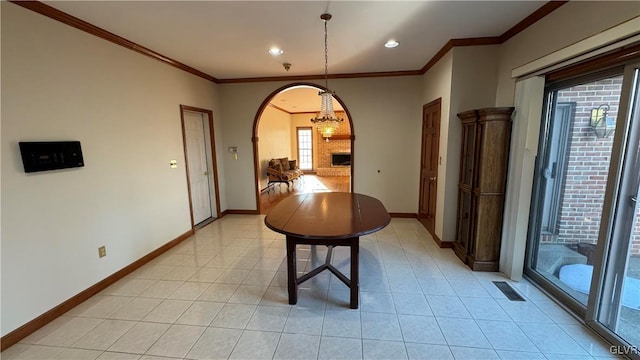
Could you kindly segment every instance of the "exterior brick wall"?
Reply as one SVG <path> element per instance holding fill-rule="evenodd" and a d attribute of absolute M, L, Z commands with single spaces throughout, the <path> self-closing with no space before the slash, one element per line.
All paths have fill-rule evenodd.
<path fill-rule="evenodd" d="M 338 140 L 330 138 L 328 142 L 319 134 L 316 138 L 317 156 L 318 156 L 316 172 L 317 176 L 350 176 L 350 166 L 331 167 L 331 153 L 351 153 L 351 144 L 350 139 L 342 139 Z M 336 117 L 344 119 L 344 120 L 334 134 L 335 135 L 351 135 L 349 120 L 346 116 L 346 113 L 342 111 L 336 111 Z"/>
<path fill-rule="evenodd" d="M 558 236 L 547 237 L 542 241 L 551 241 L 570 244 L 577 243 L 597 243 L 601 215 L 607 181 L 613 138 L 613 134 L 607 138 L 597 138 L 590 124 L 591 109 L 596 108 L 603 104 L 609 105 L 608 117 L 613 118 L 617 117 L 622 81 L 621 76 L 564 89 L 558 92 L 558 102 L 567 102 L 575 104 L 575 116 L 572 125 L 569 130 L 569 145 L 567 151 L 568 158 L 565 176 L 564 192 L 561 196 L 559 219 L 557 232 Z M 640 255 L 640 221 L 636 221 L 632 241 L 632 255 Z"/>

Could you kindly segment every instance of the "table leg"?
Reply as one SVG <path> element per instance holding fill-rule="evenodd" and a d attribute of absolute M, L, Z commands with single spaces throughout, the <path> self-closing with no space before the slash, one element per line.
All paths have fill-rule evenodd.
<path fill-rule="evenodd" d="M 350 246 L 351 250 L 351 261 L 350 292 L 350 309 L 358 309 L 359 285 L 359 242 L 358 238 L 355 238 Z"/>
<path fill-rule="evenodd" d="M 294 305 L 297 303 L 297 282 L 296 259 L 296 242 L 294 238 L 288 236 L 286 237 L 287 257 L 288 286 L 289 304 Z"/>

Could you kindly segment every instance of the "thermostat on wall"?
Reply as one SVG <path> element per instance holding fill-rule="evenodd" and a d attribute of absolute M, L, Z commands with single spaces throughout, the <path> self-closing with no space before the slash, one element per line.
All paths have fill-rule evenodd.
<path fill-rule="evenodd" d="M 27 173 L 68 168 L 83 167 L 84 164 L 80 141 L 57 141 L 55 142 L 19 142 L 20 151 L 25 172 Z"/>

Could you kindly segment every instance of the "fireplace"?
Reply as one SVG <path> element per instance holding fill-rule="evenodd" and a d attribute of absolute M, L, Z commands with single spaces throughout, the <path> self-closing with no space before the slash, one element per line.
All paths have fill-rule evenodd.
<path fill-rule="evenodd" d="M 350 166 L 351 164 L 351 154 L 349 153 L 332 153 L 331 156 L 331 167 Z"/>

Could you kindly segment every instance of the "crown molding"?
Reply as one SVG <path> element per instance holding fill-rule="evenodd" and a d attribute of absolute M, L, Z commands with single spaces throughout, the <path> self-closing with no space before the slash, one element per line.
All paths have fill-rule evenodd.
<path fill-rule="evenodd" d="M 55 20 L 113 43 L 134 51 L 182 70 L 215 83 L 219 80 L 210 75 L 189 66 L 122 37 L 87 22 L 43 3 L 39 1 L 20 1 L 10 0 L 10 2 Z"/>
<path fill-rule="evenodd" d="M 282 76 L 272 77 L 235 78 L 223 79 L 218 79 L 218 83 L 223 84 L 236 83 L 284 81 L 298 81 L 321 80 L 326 79 L 322 73 L 317 75 Z M 405 71 L 375 72 L 352 73 L 336 74 L 328 74 L 328 79 L 362 78 L 369 77 L 386 77 L 409 76 L 422 75 L 421 70 L 409 70 Z"/>
<path fill-rule="evenodd" d="M 432 67 L 445 55 L 454 47 L 470 46 L 491 45 L 495 45 L 500 44 L 499 37 L 484 37 L 482 38 L 474 38 L 452 39 L 447 42 L 429 61 L 420 71 L 423 75 Z"/>
<path fill-rule="evenodd" d="M 561 1 L 550 1 L 525 18 L 501 35 L 494 37 L 474 38 L 452 39 L 447 42 L 425 65 L 421 70 L 422 74 L 426 73 L 433 66 L 450 50 L 454 47 L 489 45 L 498 45 L 503 43 L 522 31 L 568 2 L 568 1 L 563 0 Z"/>
<path fill-rule="evenodd" d="M 285 109 L 273 104 L 274 103 L 269 103 L 268 106 L 283 112 L 288 114 L 289 115 L 293 114 Z"/>
<path fill-rule="evenodd" d="M 499 36 L 500 40 L 500 43 L 503 43 L 541 19 L 557 9 L 570 1 L 566 0 L 558 1 L 550 1 L 525 18 L 501 35 Z"/>
<path fill-rule="evenodd" d="M 324 75 L 311 75 L 264 77 L 238 78 L 219 79 L 129 40 L 54 8 L 39 1 L 25 1 L 9 0 L 10 2 L 106 40 L 177 68 L 217 84 L 245 83 L 283 81 L 303 81 L 324 79 Z M 503 43 L 568 2 L 564 0 L 559 1 L 550 1 L 519 22 L 500 36 L 492 37 L 453 39 L 449 40 L 421 69 L 400 71 L 333 74 L 328 75 L 328 78 L 337 79 L 356 78 L 410 76 L 423 75 L 433 66 L 450 50 L 454 47 L 467 46 L 494 45 Z"/>

